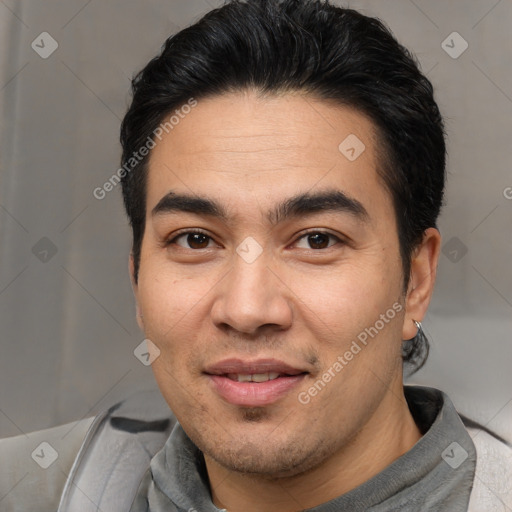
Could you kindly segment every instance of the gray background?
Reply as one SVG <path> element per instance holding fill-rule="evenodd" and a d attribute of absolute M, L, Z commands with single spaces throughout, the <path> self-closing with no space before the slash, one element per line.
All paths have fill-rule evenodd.
<path fill-rule="evenodd" d="M 166 37 L 187 25 L 218 4 L 212 0 L 163 1 L 79 0 L 0 0 L 0 322 L 2 333 L 0 360 L 0 437 L 23 434 L 94 414 L 135 390 L 155 387 L 151 371 L 136 359 L 132 353 L 143 338 L 134 319 L 134 305 L 126 266 L 131 239 L 117 188 L 102 201 L 95 199 L 92 192 L 117 171 L 120 152 L 118 141 L 119 123 L 128 105 L 130 77 L 155 55 Z M 512 4 L 510 0 L 449 1 L 370 0 L 344 3 L 385 20 L 402 43 L 412 48 L 437 90 L 437 99 L 446 118 L 450 156 L 447 204 L 439 224 L 445 241 L 435 296 L 424 326 L 432 342 L 431 356 L 426 368 L 411 380 L 446 390 L 460 409 L 512 440 L 512 314 L 512 199 L 512 178 L 510 157 L 512 106 Z M 58 49 L 45 60 L 30 45 L 45 30 L 58 42 Z M 452 46 L 450 52 L 459 52 L 464 41 L 449 35 L 456 30 L 470 46 L 457 58 L 450 57 L 441 44 Z"/>

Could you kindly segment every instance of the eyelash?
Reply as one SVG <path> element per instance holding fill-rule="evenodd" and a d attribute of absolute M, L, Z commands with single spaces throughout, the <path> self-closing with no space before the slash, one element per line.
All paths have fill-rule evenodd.
<path fill-rule="evenodd" d="M 329 232 L 316 229 L 312 229 L 303 233 L 295 239 L 292 245 L 305 238 L 310 235 L 315 234 L 326 235 L 337 242 L 323 249 L 316 249 L 310 248 L 310 250 L 317 251 L 328 249 L 334 245 L 341 243 L 342 244 L 348 243 L 343 239 L 338 236 L 333 234 Z M 179 232 L 172 237 L 164 242 L 164 246 L 167 247 L 176 243 L 179 238 L 188 235 L 193 235 L 197 234 L 204 235 L 212 241 L 215 241 L 209 234 L 201 230 L 197 229 L 195 230 L 190 230 Z M 197 251 L 201 249 L 184 248 L 190 250 Z"/>

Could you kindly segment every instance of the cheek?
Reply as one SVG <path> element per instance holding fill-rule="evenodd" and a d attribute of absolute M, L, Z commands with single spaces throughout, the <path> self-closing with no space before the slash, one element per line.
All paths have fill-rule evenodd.
<path fill-rule="evenodd" d="M 356 329 L 363 329 L 373 323 L 399 299 L 401 287 L 401 276 L 397 270 L 386 265 L 381 261 L 378 265 L 374 262 L 365 263 L 361 261 L 348 263 L 329 272 L 322 271 L 299 274 L 295 276 L 289 275 L 290 287 L 298 299 L 297 303 L 312 320 L 330 327 L 333 332 L 348 331 Z"/>
<path fill-rule="evenodd" d="M 138 292 L 138 300 L 144 319 L 145 332 L 148 337 L 154 337 L 156 344 L 162 343 L 166 340 L 171 338 L 171 334 L 185 331 L 191 328 L 191 323 L 201 309 L 202 303 L 210 287 L 206 280 L 190 279 L 179 278 L 168 271 L 163 270 L 152 272 L 141 272 L 139 279 Z"/>

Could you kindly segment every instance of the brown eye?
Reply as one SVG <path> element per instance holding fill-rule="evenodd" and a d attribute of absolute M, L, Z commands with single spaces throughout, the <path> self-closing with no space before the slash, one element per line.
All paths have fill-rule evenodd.
<path fill-rule="evenodd" d="M 201 233 L 195 233 L 193 234 L 188 234 L 187 237 L 187 242 L 191 248 L 198 249 L 206 248 L 208 246 L 209 242 L 209 237 Z"/>
<path fill-rule="evenodd" d="M 169 244 L 175 244 L 181 247 L 188 249 L 203 249 L 208 248 L 210 243 L 213 240 L 209 236 L 201 232 L 187 232 L 179 235 L 169 242 Z"/>
<path fill-rule="evenodd" d="M 310 232 L 300 237 L 296 243 L 296 246 L 302 249 L 310 249 L 319 250 L 328 248 L 342 241 L 339 238 L 332 234 L 325 232 Z"/>
<path fill-rule="evenodd" d="M 308 243 L 312 249 L 321 249 L 325 248 L 329 246 L 330 236 L 324 233 L 316 233 L 307 236 Z"/>

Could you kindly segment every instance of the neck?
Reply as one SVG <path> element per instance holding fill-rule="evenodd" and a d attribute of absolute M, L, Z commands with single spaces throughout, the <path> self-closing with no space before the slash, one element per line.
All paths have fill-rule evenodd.
<path fill-rule="evenodd" d="M 421 434 L 410 413 L 403 392 L 403 388 L 400 379 L 400 385 L 391 390 L 368 422 L 350 442 L 312 470 L 290 477 L 270 479 L 264 476 L 246 475 L 234 472 L 223 467 L 207 456 L 205 458 L 214 505 L 232 512 L 295 512 L 314 507 L 347 493 L 379 473 L 395 460 L 409 450 L 421 438 Z"/>

